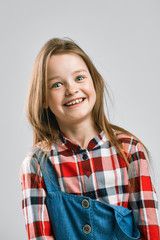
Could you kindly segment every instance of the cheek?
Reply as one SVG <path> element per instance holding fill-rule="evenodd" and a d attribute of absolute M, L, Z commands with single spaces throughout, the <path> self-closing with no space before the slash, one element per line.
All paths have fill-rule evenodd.
<path fill-rule="evenodd" d="M 94 80 L 90 79 L 89 80 L 85 86 L 85 88 L 89 94 L 90 95 L 95 96 L 96 94 L 96 93 L 93 81 Z"/>
<path fill-rule="evenodd" d="M 60 101 L 60 95 L 55 93 L 53 95 L 52 91 L 48 96 L 48 100 L 49 104 L 54 105 Z"/>
<path fill-rule="evenodd" d="M 96 92 L 93 84 L 92 83 L 92 87 L 89 88 L 90 94 L 93 100 L 96 101 Z"/>
<path fill-rule="evenodd" d="M 89 101 L 92 107 L 93 108 L 96 102 L 96 93 L 94 87 L 91 87 L 91 86 L 86 90 L 88 90 L 87 93 L 88 91 Z"/>
<path fill-rule="evenodd" d="M 96 92 L 94 92 L 94 104 L 95 106 L 97 95 L 96 97 Z"/>
<path fill-rule="evenodd" d="M 58 102 L 57 100 L 60 98 L 57 98 L 53 95 L 49 94 L 48 99 L 48 104 L 52 112 L 55 114 L 56 108 L 57 110 Z"/>
<path fill-rule="evenodd" d="M 97 98 L 97 96 L 94 86 L 93 87 L 92 92 L 93 104 L 93 108 L 95 106 Z"/>

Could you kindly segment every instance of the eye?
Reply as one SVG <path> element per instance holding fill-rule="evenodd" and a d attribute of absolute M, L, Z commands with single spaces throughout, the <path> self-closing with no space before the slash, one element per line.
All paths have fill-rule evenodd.
<path fill-rule="evenodd" d="M 54 84 L 53 83 L 52 88 L 57 88 L 61 86 L 63 84 L 59 82 Z"/>
<path fill-rule="evenodd" d="M 80 81 L 84 79 L 84 77 L 83 76 L 79 76 L 75 79 L 79 81 Z"/>

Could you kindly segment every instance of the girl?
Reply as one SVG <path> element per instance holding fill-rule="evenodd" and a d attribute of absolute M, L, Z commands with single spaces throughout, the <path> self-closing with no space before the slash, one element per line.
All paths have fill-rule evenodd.
<path fill-rule="evenodd" d="M 150 178 L 147 161 L 144 154 L 144 149 L 148 152 L 144 145 L 134 135 L 123 129 L 108 122 L 104 112 L 103 102 L 104 80 L 84 51 L 75 43 L 71 40 L 55 38 L 47 42 L 43 47 L 37 57 L 34 65 L 27 100 L 27 116 L 33 128 L 34 140 L 33 149 L 24 160 L 21 168 L 22 204 L 28 239 L 67 240 L 98 239 L 102 240 L 111 239 L 141 239 L 156 240 L 160 239 L 158 217 L 158 204 L 155 191 Z"/>

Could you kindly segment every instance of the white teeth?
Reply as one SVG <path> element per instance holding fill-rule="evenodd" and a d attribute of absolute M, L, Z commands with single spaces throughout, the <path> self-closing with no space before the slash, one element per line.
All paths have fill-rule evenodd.
<path fill-rule="evenodd" d="M 75 104 L 83 101 L 83 98 L 79 99 L 78 99 L 74 101 L 70 102 L 64 105 L 71 106 L 69 105 L 74 105 Z"/>

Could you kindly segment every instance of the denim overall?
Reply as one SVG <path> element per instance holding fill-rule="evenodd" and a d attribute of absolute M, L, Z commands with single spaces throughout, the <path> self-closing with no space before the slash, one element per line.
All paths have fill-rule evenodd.
<path fill-rule="evenodd" d="M 59 185 L 55 170 L 50 160 L 45 161 L 41 161 L 43 153 L 42 153 L 39 158 L 40 165 L 43 176 L 47 190 L 46 203 L 47 208 L 52 229 L 54 234 L 55 240 L 134 240 L 139 239 L 140 235 L 139 231 L 133 219 L 132 215 L 132 211 L 124 207 L 111 205 L 100 201 L 94 200 L 88 197 L 82 196 L 66 193 L 61 191 Z"/>

